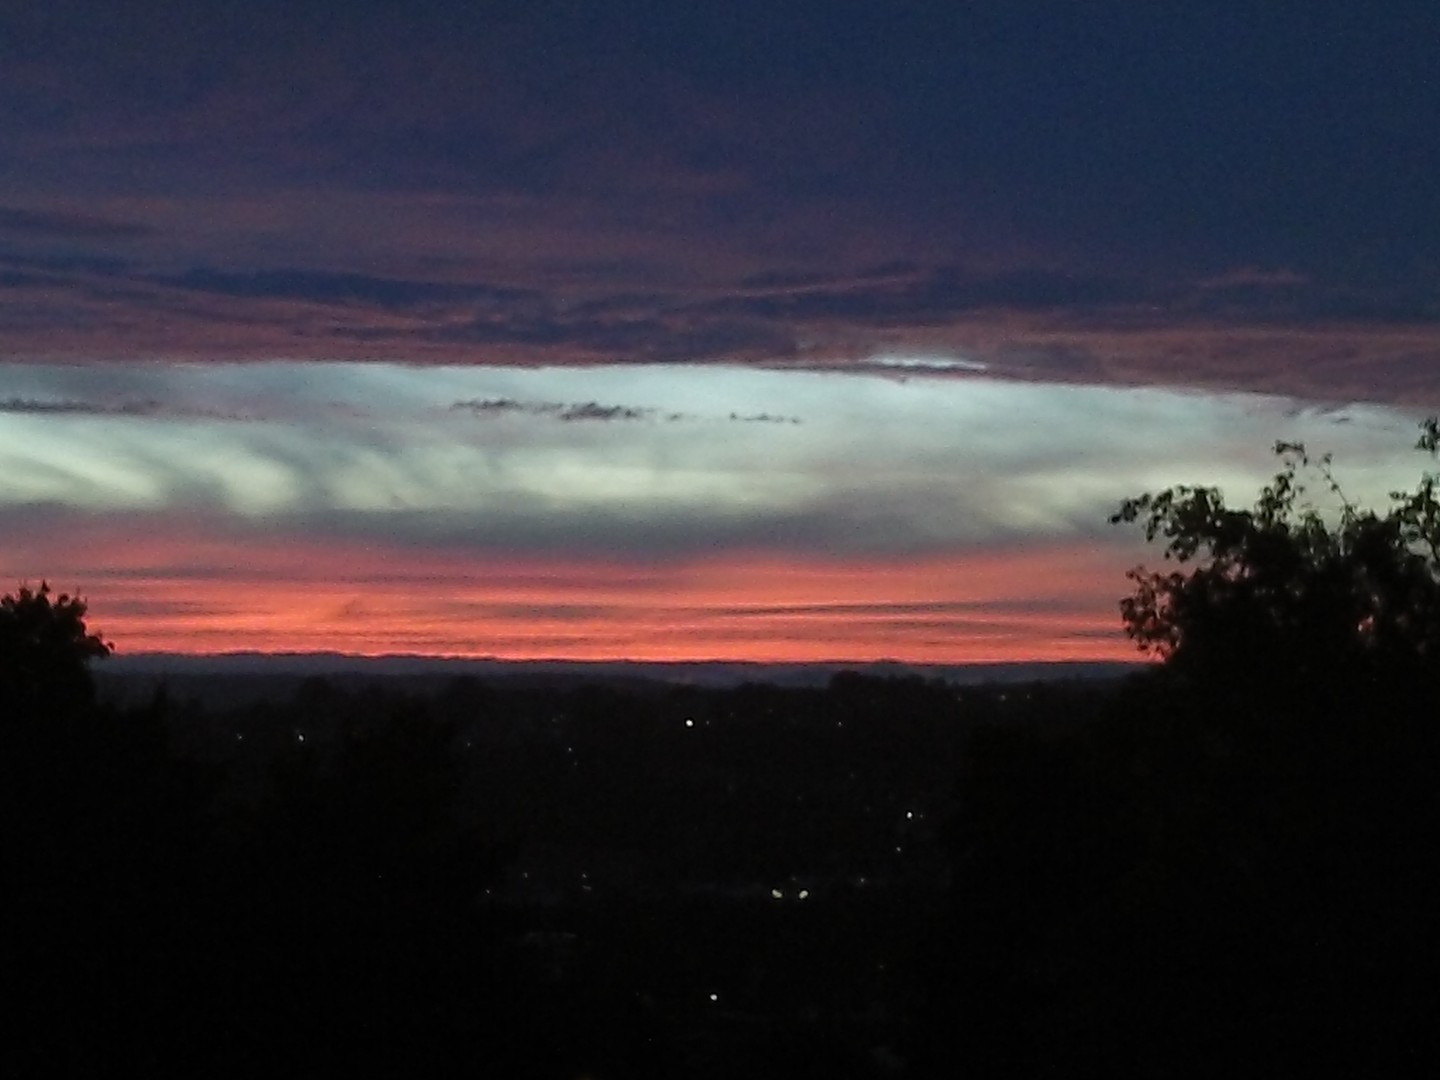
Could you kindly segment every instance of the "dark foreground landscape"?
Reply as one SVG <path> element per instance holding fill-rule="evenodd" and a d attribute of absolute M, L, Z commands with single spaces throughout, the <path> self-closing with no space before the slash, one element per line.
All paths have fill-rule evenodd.
<path fill-rule="evenodd" d="M 82 694 L 3 724 L 7 981 L 20 990 L 7 1058 L 25 1075 L 162 1068 L 245 1074 L 451 1074 L 552 1077 L 908 1076 L 1252 1073 L 1342 1056 L 1362 1068 L 1427 1061 L 1434 1002 L 1437 735 L 1429 700 L 1397 700 L 1382 687 L 1182 690 L 1164 670 L 1127 678 L 963 687 L 936 680 L 836 675 L 825 687 L 549 686 L 462 677 L 420 687 L 401 678 L 299 680 L 280 696 L 239 692 L 232 707 L 171 687 L 109 678 L 97 700 Z"/>

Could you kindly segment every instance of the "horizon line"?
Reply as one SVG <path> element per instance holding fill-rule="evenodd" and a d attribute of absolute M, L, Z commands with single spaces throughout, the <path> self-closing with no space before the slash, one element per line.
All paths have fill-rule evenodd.
<path fill-rule="evenodd" d="M 910 660 L 899 657 L 837 657 L 817 659 L 750 659 L 707 657 L 661 659 L 627 656 L 601 657 L 538 656 L 510 657 L 493 654 L 425 653 L 397 652 L 369 653 L 332 650 L 266 650 L 242 649 L 216 652 L 190 652 L 147 650 L 111 654 L 104 660 L 171 659 L 193 660 L 262 658 L 279 659 L 403 660 L 473 663 L 531 664 L 535 663 L 593 665 L 612 664 L 638 664 L 665 666 L 704 664 L 709 665 L 793 666 L 882 665 L 922 667 L 1046 665 L 1054 666 L 1102 664 L 1111 665 L 1147 665 L 1154 662 L 1141 657 L 1122 659 L 1104 656 L 1051 659 L 1042 658 L 927 660 Z"/>

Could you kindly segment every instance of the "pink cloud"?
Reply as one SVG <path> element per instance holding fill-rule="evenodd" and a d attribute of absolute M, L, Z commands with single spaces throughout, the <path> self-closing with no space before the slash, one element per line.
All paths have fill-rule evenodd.
<path fill-rule="evenodd" d="M 294 538 L 237 546 L 231 538 L 152 519 L 110 517 L 79 530 L 39 530 L 17 537 L 0 557 L 0 578 L 18 583 L 46 578 L 90 599 L 92 622 L 124 652 L 321 651 L 572 658 L 804 660 L 893 658 L 919 662 L 1133 658 L 1133 651 L 1121 634 L 1114 601 L 1124 590 L 1122 554 L 1079 546 L 937 556 L 903 563 L 729 555 L 661 565 L 411 551 L 361 541 L 322 543 Z"/>

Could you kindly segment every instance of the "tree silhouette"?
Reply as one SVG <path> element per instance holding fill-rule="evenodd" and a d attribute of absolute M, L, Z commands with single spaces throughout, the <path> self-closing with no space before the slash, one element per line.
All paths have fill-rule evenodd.
<path fill-rule="evenodd" d="M 87 610 L 84 600 L 63 593 L 53 597 L 49 584 L 43 581 L 37 590 L 23 585 L 13 594 L 0 599 L 0 699 L 13 717 L 40 717 L 68 713 L 93 701 L 93 685 L 88 666 L 90 661 L 110 655 L 112 646 L 87 628 L 85 617 Z"/>
<path fill-rule="evenodd" d="M 948 936 L 936 950 L 929 1063 L 935 1075 L 967 1069 L 986 1076 L 1197 1075 L 1338 1069 L 1354 1075 L 1389 1074 L 1434 1051 L 1430 982 L 1440 962 L 1440 848 L 1440 726 L 1433 721 L 1440 653 L 1440 504 L 1433 472 L 1378 511 L 1358 508 L 1336 482 L 1328 457 L 1310 458 L 1302 445 L 1280 443 L 1281 469 L 1250 508 L 1234 509 L 1214 487 L 1177 487 L 1125 501 L 1112 521 L 1139 524 L 1174 566 L 1131 571 L 1134 592 L 1120 603 L 1124 625 L 1141 650 L 1164 661 L 1109 691 L 1087 718 L 1075 706 L 1027 725 L 1011 719 L 980 728 L 968 745 L 950 840 L 953 860 Z M 1418 448 L 1434 455 L 1440 446 L 1440 424 L 1424 423 Z M 1328 520 L 1306 492 L 1317 476 Z"/>
<path fill-rule="evenodd" d="M 1280 442 L 1274 448 L 1284 465 L 1250 509 L 1232 509 L 1215 487 L 1180 486 L 1124 501 L 1111 523 L 1142 523 L 1147 540 L 1164 539 L 1164 558 L 1191 569 L 1160 572 L 1138 567 L 1129 573 L 1136 591 L 1120 602 L 1125 628 L 1143 652 L 1156 655 L 1178 673 L 1299 678 L 1412 673 L 1440 654 L 1440 503 L 1436 473 L 1424 473 L 1414 492 L 1391 492 L 1391 505 L 1382 512 L 1357 508 L 1346 496 L 1331 471 L 1329 455 L 1311 460 L 1302 444 Z M 1307 497 L 1306 478 L 1317 474 L 1338 504 L 1338 521 L 1332 526 Z M 1417 448 L 1434 455 L 1440 447 L 1440 427 L 1433 417 L 1424 423 Z"/>

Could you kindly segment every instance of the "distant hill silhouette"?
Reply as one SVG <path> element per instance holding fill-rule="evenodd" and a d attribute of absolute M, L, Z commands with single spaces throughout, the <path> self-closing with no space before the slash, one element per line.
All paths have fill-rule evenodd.
<path fill-rule="evenodd" d="M 1137 661 L 996 662 L 992 663 L 915 664 L 896 661 L 771 663 L 734 661 L 625 661 L 519 660 L 398 655 L 364 656 L 339 653 L 282 653 L 238 652 L 218 654 L 133 653 L 114 657 L 104 670 L 111 675 L 120 675 L 328 677 L 378 676 L 439 677 L 471 676 L 556 686 L 584 682 L 650 682 L 723 688 L 752 683 L 800 687 L 824 687 L 835 674 L 848 671 L 881 678 L 922 677 L 963 685 L 1057 681 L 1071 679 L 1114 679 L 1134 672 L 1143 665 Z"/>

